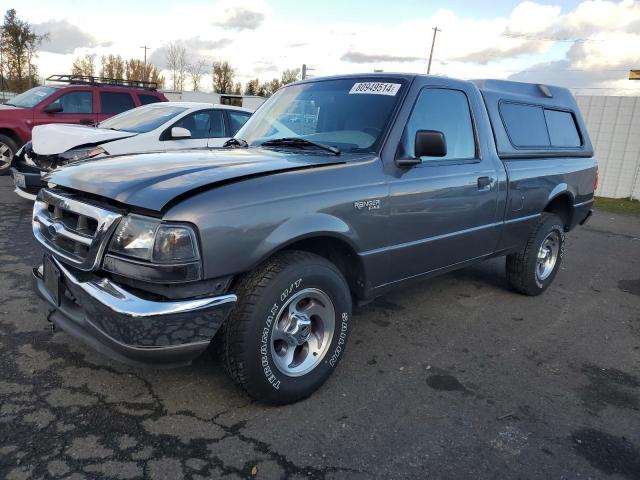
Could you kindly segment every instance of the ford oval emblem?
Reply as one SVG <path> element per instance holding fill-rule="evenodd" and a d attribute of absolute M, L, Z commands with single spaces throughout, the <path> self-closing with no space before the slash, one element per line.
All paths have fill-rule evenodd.
<path fill-rule="evenodd" d="M 47 230 L 51 237 L 56 237 L 64 228 L 63 224 L 57 223 L 53 223 L 48 226 Z"/>

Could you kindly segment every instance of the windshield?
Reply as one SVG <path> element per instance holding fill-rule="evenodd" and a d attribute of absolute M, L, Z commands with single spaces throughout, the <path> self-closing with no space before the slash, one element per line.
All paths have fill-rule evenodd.
<path fill-rule="evenodd" d="M 40 86 L 31 89 L 16 96 L 7 103 L 9 105 L 25 108 L 31 108 L 33 107 L 50 96 L 58 90 L 56 87 L 46 86 Z"/>
<path fill-rule="evenodd" d="M 155 129 L 162 125 L 179 114 L 187 110 L 186 107 L 153 104 L 132 109 L 110 118 L 98 124 L 98 128 L 110 129 L 138 133 L 145 133 Z"/>
<path fill-rule="evenodd" d="M 248 121 L 235 136 L 244 140 L 251 146 L 257 146 L 278 139 L 300 138 L 337 148 L 343 152 L 370 152 L 376 149 L 399 96 L 403 80 L 387 79 L 383 82 L 377 82 L 354 78 L 350 79 L 328 80 L 289 86 L 282 89 L 269 99 Z M 283 143 L 280 148 L 288 148 Z"/>

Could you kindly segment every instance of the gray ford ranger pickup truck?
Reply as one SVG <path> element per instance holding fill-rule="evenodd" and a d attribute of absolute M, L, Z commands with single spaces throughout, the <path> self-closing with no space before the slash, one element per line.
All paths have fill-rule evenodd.
<path fill-rule="evenodd" d="M 223 150 L 128 155 L 73 164 L 50 175 L 33 208 L 33 233 L 45 250 L 43 264 L 34 269 L 35 288 L 49 305 L 51 322 L 113 358 L 140 364 L 183 366 L 205 351 L 213 339 L 232 378 L 256 399 L 282 405 L 308 396 L 328 378 L 343 355 L 352 325 L 352 303 L 364 303 L 412 280 L 425 278 L 498 256 L 506 256 L 506 276 L 513 289 L 527 295 L 539 295 L 551 284 L 562 262 L 565 234 L 590 217 L 598 170 L 589 137 L 573 96 L 564 88 L 494 80 L 466 81 L 411 74 L 367 74 L 306 80 L 281 88 L 252 117 Z"/>

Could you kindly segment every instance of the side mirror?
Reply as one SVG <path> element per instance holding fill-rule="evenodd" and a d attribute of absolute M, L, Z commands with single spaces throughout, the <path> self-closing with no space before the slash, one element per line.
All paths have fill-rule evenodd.
<path fill-rule="evenodd" d="M 430 130 L 418 130 L 415 136 L 414 157 L 396 159 L 396 164 L 401 167 L 409 167 L 423 163 L 422 162 L 421 157 L 425 156 L 432 157 L 442 157 L 446 156 L 447 150 L 445 137 L 443 132 Z"/>
<path fill-rule="evenodd" d="M 58 102 L 52 102 L 47 105 L 43 108 L 43 112 L 51 114 L 55 113 L 59 113 L 63 111 L 63 109 L 62 105 Z"/>
<path fill-rule="evenodd" d="M 431 157 L 442 157 L 446 156 L 447 152 L 446 142 L 444 133 L 440 131 L 426 130 L 420 130 L 416 132 L 414 153 L 416 158 L 419 158 L 424 156 Z"/>
<path fill-rule="evenodd" d="M 188 129 L 180 127 L 174 127 L 172 128 L 171 129 L 170 138 L 173 140 L 186 139 L 191 138 L 191 133 Z"/>

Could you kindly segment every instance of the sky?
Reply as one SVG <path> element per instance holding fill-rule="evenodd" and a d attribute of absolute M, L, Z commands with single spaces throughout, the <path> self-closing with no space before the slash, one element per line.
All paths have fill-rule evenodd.
<path fill-rule="evenodd" d="M 629 68 L 640 69 L 640 0 L 620 0 L 494 1 L 451 0 L 440 2 L 413 0 L 341 0 L 187 0 L 179 2 L 156 0 L 93 2 L 75 0 L 23 1 L 12 5 L 0 0 L 0 9 L 16 8 L 19 17 L 28 21 L 41 33 L 49 33 L 49 40 L 43 44 L 37 61 L 41 76 L 69 72 L 74 58 L 86 54 L 119 54 L 126 58 L 143 58 L 143 45 L 150 47 L 148 59 L 161 68 L 166 67 L 166 47 L 169 42 L 178 42 L 186 47 L 191 61 L 203 59 L 209 63 L 226 59 L 236 71 L 236 79 L 242 82 L 258 77 L 262 82 L 279 77 L 283 69 L 298 68 L 306 62 L 314 76 L 381 70 L 426 73 L 434 26 L 438 28 L 431 74 L 462 78 L 502 78 L 539 83 L 557 84 L 577 89 L 581 93 L 640 94 L 640 81 L 627 80 Z M 203 89 L 211 89 L 211 77 L 202 80 Z"/>

